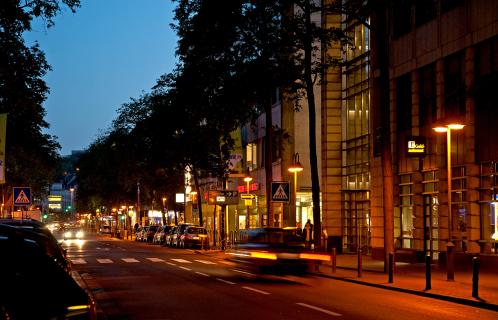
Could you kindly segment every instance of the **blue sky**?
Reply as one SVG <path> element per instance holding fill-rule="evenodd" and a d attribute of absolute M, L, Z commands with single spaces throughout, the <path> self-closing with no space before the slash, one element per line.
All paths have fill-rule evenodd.
<path fill-rule="evenodd" d="M 81 0 L 81 7 L 74 14 L 67 10 L 55 18 L 55 27 L 47 29 L 35 23 L 32 32 L 25 35 L 28 44 L 37 39 L 52 69 L 44 79 L 50 88 L 50 93 L 44 105 L 47 112 L 46 120 L 51 126 L 47 132 L 58 137 L 62 155 L 70 154 L 72 150 L 83 150 L 102 132 L 110 126 L 117 113 L 117 109 L 131 98 L 137 98 L 144 92 L 148 92 L 161 75 L 172 71 L 176 62 L 175 51 L 177 38 L 170 26 L 172 22 L 174 5 L 168 0 Z"/>

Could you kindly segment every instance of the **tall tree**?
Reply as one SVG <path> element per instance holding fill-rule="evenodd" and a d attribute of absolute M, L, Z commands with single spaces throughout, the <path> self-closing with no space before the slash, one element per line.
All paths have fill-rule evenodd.
<path fill-rule="evenodd" d="M 35 18 L 43 19 L 48 27 L 53 25 L 53 19 L 63 6 L 75 11 L 79 4 L 79 0 L 40 0 L 36 1 L 4 0 L 0 8 L 0 113 L 8 113 L 6 151 L 6 178 L 8 186 L 21 185 L 28 185 L 32 187 L 35 196 L 39 195 L 48 184 L 57 164 L 59 146 L 55 137 L 41 132 L 50 126 L 44 119 L 45 111 L 42 105 L 49 91 L 47 86 L 42 78 L 50 69 L 43 53 L 37 44 L 30 47 L 26 46 L 22 33 L 31 31 L 31 21 Z"/>

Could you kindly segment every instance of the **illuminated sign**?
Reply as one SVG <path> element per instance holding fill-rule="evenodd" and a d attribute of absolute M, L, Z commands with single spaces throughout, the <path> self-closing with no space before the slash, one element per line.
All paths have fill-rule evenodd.
<path fill-rule="evenodd" d="M 62 202 L 62 196 L 58 195 L 49 195 L 48 197 L 48 201 L 51 202 Z"/>
<path fill-rule="evenodd" d="M 407 140 L 407 149 L 406 156 L 409 157 L 425 157 L 427 152 L 427 146 L 425 137 L 421 137 L 417 136 L 415 137 L 408 137 Z"/>

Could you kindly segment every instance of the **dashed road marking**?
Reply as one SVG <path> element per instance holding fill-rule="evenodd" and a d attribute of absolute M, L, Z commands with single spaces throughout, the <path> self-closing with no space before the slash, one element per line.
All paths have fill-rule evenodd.
<path fill-rule="evenodd" d="M 102 264 L 109 264 L 114 262 L 110 259 L 97 259 L 98 262 Z"/>
<path fill-rule="evenodd" d="M 195 272 L 195 273 L 206 277 L 211 277 L 209 276 L 211 275 L 207 274 L 200 272 Z"/>
<path fill-rule="evenodd" d="M 71 259 L 71 262 L 74 264 L 85 264 L 87 263 L 86 260 L 82 259 Z"/>
<path fill-rule="evenodd" d="M 136 263 L 140 262 L 140 261 L 134 258 L 122 258 L 122 260 L 128 263 Z"/>
<path fill-rule="evenodd" d="M 236 269 L 230 269 L 235 272 L 249 275 L 254 276 L 255 276 L 255 274 L 248 272 Z"/>
<path fill-rule="evenodd" d="M 224 283 L 232 285 L 235 285 L 236 283 L 226 280 L 220 278 L 216 278 L 216 280 L 217 280 Z"/>
<path fill-rule="evenodd" d="M 192 262 L 184 259 L 170 259 L 172 260 L 179 263 L 190 263 Z"/>
<path fill-rule="evenodd" d="M 262 294 L 266 295 L 270 295 L 270 293 L 262 290 L 256 289 L 251 287 L 243 286 L 245 287 L 241 287 L 243 288 L 247 290 L 248 290 Z"/>
<path fill-rule="evenodd" d="M 192 269 L 186 267 L 180 266 L 179 268 L 187 271 L 191 271 Z"/>
<path fill-rule="evenodd" d="M 159 258 L 147 258 L 147 260 L 149 260 L 153 262 L 164 262 L 164 260 Z"/>
<path fill-rule="evenodd" d="M 204 260 L 194 260 L 194 261 L 209 265 L 217 264 L 215 262 Z"/>
<path fill-rule="evenodd" d="M 295 303 L 298 305 L 311 309 L 324 313 L 329 315 L 336 316 L 341 316 L 343 315 L 329 310 L 328 310 L 318 307 L 304 303 Z"/>
<path fill-rule="evenodd" d="M 165 263 L 172 266 L 176 266 L 176 264 L 169 262 L 166 261 Z"/>

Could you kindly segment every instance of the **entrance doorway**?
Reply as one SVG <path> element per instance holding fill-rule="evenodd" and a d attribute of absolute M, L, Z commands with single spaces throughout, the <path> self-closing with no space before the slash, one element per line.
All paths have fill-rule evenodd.
<path fill-rule="evenodd" d="M 369 192 L 365 190 L 348 190 L 343 192 L 343 246 L 350 252 L 357 252 L 360 247 L 363 253 L 367 254 L 371 254 L 371 220 L 369 208 Z"/>

